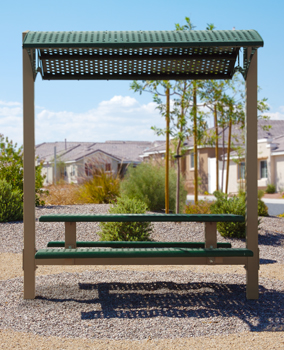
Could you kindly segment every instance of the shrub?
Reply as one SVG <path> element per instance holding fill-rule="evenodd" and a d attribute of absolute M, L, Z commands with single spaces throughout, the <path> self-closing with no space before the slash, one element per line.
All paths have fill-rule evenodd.
<path fill-rule="evenodd" d="M 217 201 L 211 205 L 211 212 L 214 214 L 232 214 L 245 216 L 246 207 L 245 198 L 244 196 L 236 196 L 229 198 L 227 194 L 215 190 L 214 195 L 216 197 Z M 225 237 L 244 238 L 245 236 L 245 222 L 217 222 L 217 229 L 221 235 L 221 236 Z"/>
<path fill-rule="evenodd" d="M 119 186 L 119 179 L 111 174 L 106 173 L 103 169 L 97 168 L 91 180 L 86 180 L 83 185 L 80 189 L 79 196 L 79 201 L 82 203 L 94 203 L 98 204 L 105 203 L 110 203 L 115 200 L 118 195 L 120 191 Z"/>
<path fill-rule="evenodd" d="M 186 205 L 185 209 L 185 213 L 188 214 L 210 214 L 211 212 L 210 208 L 212 204 L 212 202 L 210 202 L 207 200 L 199 200 L 197 204 L 190 204 Z"/>
<path fill-rule="evenodd" d="M 136 198 L 144 202 L 151 211 L 158 211 L 165 208 L 165 167 L 161 165 L 157 165 L 152 163 L 142 163 L 135 168 L 131 165 L 128 169 L 125 178 L 121 183 L 121 190 L 122 194 L 127 196 L 130 198 Z M 177 176 L 174 168 L 169 168 L 169 206 L 170 210 L 175 211 L 176 193 L 176 182 Z M 184 181 L 181 176 L 180 195 L 180 211 L 182 212 L 185 204 L 187 192 L 184 186 Z"/>
<path fill-rule="evenodd" d="M 13 189 L 11 184 L 4 180 L 0 180 L 0 222 L 18 221 L 23 219 L 23 207 L 22 194 L 19 189 Z"/>
<path fill-rule="evenodd" d="M 275 185 L 271 184 L 268 184 L 266 189 L 266 193 L 271 194 L 275 193 L 276 192 L 276 188 Z"/>
<path fill-rule="evenodd" d="M 56 185 L 52 185 L 48 186 L 48 191 L 46 191 L 41 195 L 40 199 L 45 201 L 46 205 L 73 205 L 81 203 L 79 200 L 79 186 L 75 184 L 67 184 L 63 181 L 58 181 L 60 182 Z"/>
<path fill-rule="evenodd" d="M 228 199 L 228 195 L 217 191 L 213 195 L 218 199 L 215 203 L 211 205 L 211 212 L 214 214 L 232 214 L 245 216 L 246 211 L 246 207 L 245 192 L 239 196 L 234 196 Z M 224 237 L 245 238 L 245 222 L 221 222 L 217 224 L 217 228 L 220 234 Z M 258 216 L 268 216 L 268 208 L 262 200 L 258 199 Z"/>
<path fill-rule="evenodd" d="M 102 241 L 148 241 L 152 230 L 152 226 L 150 222 L 107 222 L 105 223 L 99 223 L 102 231 L 98 233 Z M 147 208 L 146 204 L 141 201 L 136 199 L 132 199 L 125 197 L 117 198 L 117 202 L 109 209 L 109 214 L 133 214 L 140 213 L 142 214 L 146 212 Z"/>
<path fill-rule="evenodd" d="M 268 212 L 268 208 L 264 202 L 260 199 L 258 199 L 258 215 L 261 216 L 269 216 Z"/>
<path fill-rule="evenodd" d="M 277 217 L 284 218 L 284 213 L 277 215 Z"/>
<path fill-rule="evenodd" d="M 17 148 L 17 144 L 13 145 L 13 141 L 9 141 L 7 137 L 6 138 L 0 133 L 0 179 L 7 181 L 11 185 L 13 190 L 18 190 L 23 199 L 23 147 Z M 41 175 L 42 163 L 38 164 L 40 165 L 35 166 L 35 206 L 44 205 L 44 203 L 39 197 L 43 192 L 42 190 L 44 177 Z"/>
<path fill-rule="evenodd" d="M 266 191 L 260 190 L 258 190 L 258 199 L 260 199 L 264 196 L 265 192 Z"/>

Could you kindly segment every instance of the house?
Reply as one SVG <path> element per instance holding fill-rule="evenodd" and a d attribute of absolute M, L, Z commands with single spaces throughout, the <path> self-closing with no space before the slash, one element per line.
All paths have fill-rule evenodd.
<path fill-rule="evenodd" d="M 36 146 L 36 152 L 37 162 L 43 162 L 42 174 L 45 175 L 44 186 L 53 183 L 55 174 L 54 169 L 54 161 L 56 158 L 56 180 L 63 179 L 69 183 L 79 183 L 84 179 L 92 176 L 95 168 L 101 168 L 110 173 L 123 176 L 129 164 L 137 165 L 143 160 L 138 156 L 149 148 L 154 147 L 161 141 L 154 142 L 144 141 L 114 141 L 98 142 L 94 143 L 90 142 L 70 142 L 65 140 L 65 142 L 46 142 Z"/>
<path fill-rule="evenodd" d="M 275 184 L 277 192 L 284 190 L 284 120 L 260 120 L 258 123 L 258 189 L 265 189 L 268 184 Z M 229 174 L 228 192 L 233 193 L 237 193 L 240 187 L 244 186 L 244 177 L 245 165 L 243 160 L 245 140 L 243 138 L 243 132 L 240 125 L 234 125 L 232 129 L 232 139 L 233 149 L 230 153 Z M 215 144 L 210 143 L 208 138 L 208 142 L 201 146 L 198 146 L 198 164 L 199 188 L 202 193 L 206 192 L 213 193 L 216 189 L 216 163 Z M 186 141 L 183 148 L 183 156 L 180 161 L 182 174 L 184 175 L 186 186 L 189 194 L 194 192 L 194 146 L 193 137 L 189 137 Z M 220 128 L 218 130 L 218 138 L 219 152 L 218 156 L 219 162 L 219 189 L 223 188 L 225 192 L 227 152 L 227 144 L 229 128 L 225 126 L 224 130 Z M 160 161 L 164 158 L 166 145 L 164 141 L 164 143 L 151 148 L 141 154 L 141 158 L 145 161 L 153 160 Z M 215 132 L 214 127 L 207 130 L 209 134 Z M 171 145 L 172 152 L 174 152 L 173 146 Z M 234 149 L 239 149 L 238 152 Z"/>

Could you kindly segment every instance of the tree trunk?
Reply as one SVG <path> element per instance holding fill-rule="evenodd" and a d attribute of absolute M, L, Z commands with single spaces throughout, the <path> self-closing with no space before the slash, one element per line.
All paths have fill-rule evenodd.
<path fill-rule="evenodd" d="M 231 132 L 232 126 L 232 122 L 230 119 L 229 124 L 229 131 L 228 138 L 227 155 L 227 160 L 226 183 L 226 194 L 228 193 L 228 189 L 229 175 L 229 165 L 230 161 L 231 141 Z"/>
<path fill-rule="evenodd" d="M 180 199 L 180 171 L 181 173 L 180 164 L 180 152 L 181 142 L 181 138 L 179 138 L 176 152 L 177 160 L 177 175 L 176 194 L 176 213 L 178 214 L 180 210 L 180 205 L 179 207 Z M 183 131 L 184 111 L 184 99 L 182 96 L 181 103 L 181 107 L 180 126 L 180 134 L 181 136 Z M 184 92 L 186 88 L 186 83 L 184 81 Z"/>
<path fill-rule="evenodd" d="M 221 188 L 221 192 L 225 191 L 224 190 L 224 174 L 225 162 L 224 158 L 225 152 L 225 147 L 224 134 L 225 128 L 223 125 L 222 138 L 222 157 L 223 155 L 222 164 L 222 175 Z"/>
<path fill-rule="evenodd" d="M 179 209 L 180 209 L 179 205 L 180 201 L 180 149 L 181 141 L 179 138 L 176 151 L 177 169 L 177 174 L 176 191 L 176 214 L 179 214 Z"/>
<path fill-rule="evenodd" d="M 216 191 L 220 190 L 219 189 L 219 160 L 218 143 L 218 129 L 217 112 L 217 107 L 215 103 L 214 108 L 214 120 L 215 126 L 216 140 L 215 147 L 216 165 Z"/>

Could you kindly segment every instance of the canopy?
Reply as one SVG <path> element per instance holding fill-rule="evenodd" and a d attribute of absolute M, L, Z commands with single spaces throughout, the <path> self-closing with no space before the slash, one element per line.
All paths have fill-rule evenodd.
<path fill-rule="evenodd" d="M 261 37 L 255 30 L 191 31 L 99 31 L 43 32 L 29 31 L 24 39 L 23 47 L 28 50 L 33 67 L 34 78 L 39 71 L 43 80 L 86 80 L 90 79 L 117 80 L 174 80 L 197 79 L 231 79 L 236 71 L 235 67 L 240 48 L 244 47 L 244 54 L 247 47 L 257 48 L 263 46 L 263 41 Z M 241 72 L 246 73 L 248 66 L 245 58 Z"/>

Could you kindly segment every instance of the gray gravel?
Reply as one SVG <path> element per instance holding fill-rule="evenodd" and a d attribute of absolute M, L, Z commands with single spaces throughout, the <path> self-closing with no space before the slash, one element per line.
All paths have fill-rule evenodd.
<path fill-rule="evenodd" d="M 248 331 L 284 330 L 284 281 L 260 279 L 260 300 L 246 300 L 245 291 L 245 276 L 236 274 L 204 274 L 181 270 L 152 271 L 108 270 L 103 268 L 98 271 L 86 271 L 82 273 L 64 273 L 36 277 L 36 292 L 37 296 L 35 300 L 23 300 L 23 278 L 16 278 L 0 282 L 0 329 L 9 329 L 48 336 L 72 337 L 106 339 L 140 339 L 185 338 L 195 336 L 226 334 Z M 259 235 L 261 264 L 284 263 L 284 219 L 274 218 L 263 218 Z M 203 241 L 203 225 L 199 223 L 154 223 L 153 239 L 159 241 Z M 1 252 L 21 253 L 23 242 L 23 223 L 0 224 Z M 37 222 L 37 248 L 44 248 L 49 240 L 64 240 L 64 223 L 41 223 Z M 46 207 L 36 209 L 36 217 L 49 213 L 106 213 L 109 205 L 85 205 L 81 206 Z M 79 240 L 94 240 L 99 239 L 96 233 L 99 229 L 98 223 L 80 223 L 77 230 Z M 218 236 L 218 241 L 231 241 L 234 247 L 241 247 L 245 244 L 243 240 L 229 240 Z"/>

